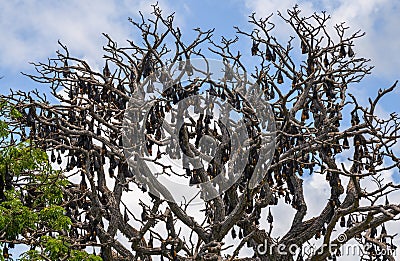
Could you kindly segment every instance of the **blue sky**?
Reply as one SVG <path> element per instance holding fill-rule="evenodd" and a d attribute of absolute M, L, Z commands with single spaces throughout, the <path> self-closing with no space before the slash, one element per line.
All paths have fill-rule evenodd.
<path fill-rule="evenodd" d="M 72 56 L 86 59 L 91 66 L 100 70 L 104 66 L 102 46 L 106 44 L 106 39 L 100 34 L 106 32 L 122 46 L 127 44 L 126 39 L 141 40 L 134 32 L 132 26 L 128 21 L 128 16 L 138 20 L 138 11 L 141 10 L 147 18 L 152 10 L 151 5 L 156 2 L 141 0 L 84 1 L 80 0 L 63 1 L 45 0 L 27 0 L 23 1 L 0 1 L 0 31 L 2 35 L 0 42 L 0 73 L 1 79 L 0 93 L 6 93 L 10 89 L 30 90 L 37 88 L 44 93 L 48 91 L 47 85 L 38 85 L 19 72 L 34 73 L 34 67 L 28 62 L 46 62 L 48 57 L 55 57 L 55 52 L 61 48 L 57 43 L 58 40 L 67 45 Z M 160 0 L 159 4 L 166 15 L 175 12 L 175 22 L 181 29 L 184 39 L 191 40 L 195 35 L 193 29 L 199 27 L 205 30 L 215 27 L 214 40 L 218 41 L 223 35 L 232 39 L 235 35 L 234 25 L 250 31 L 252 27 L 248 22 L 248 16 L 255 11 L 258 17 L 265 17 L 280 10 L 283 14 L 297 2 L 305 15 L 325 10 L 332 16 L 331 25 L 345 21 L 350 27 L 350 33 L 359 30 L 366 32 L 366 36 L 355 42 L 355 50 L 357 54 L 371 59 L 371 64 L 376 68 L 361 83 L 350 86 L 350 91 L 359 98 L 359 102 L 366 106 L 370 96 L 375 97 L 378 89 L 389 87 L 399 78 L 400 58 L 400 29 L 397 18 L 400 7 L 400 1 L 380 0 L 316 0 L 312 1 L 274 0 L 267 1 L 259 0 L 202 1 Z M 400 96 L 400 88 L 384 99 L 379 108 L 379 112 L 382 116 L 394 111 L 399 112 L 398 100 Z M 275 35 L 284 42 L 293 32 L 276 15 L 271 18 L 276 24 Z M 245 55 L 250 47 L 250 40 L 241 36 L 237 46 Z M 250 64 L 254 59 L 250 55 L 244 59 Z M 251 73 L 253 68 L 249 66 L 247 70 Z M 208 46 L 203 45 L 203 51 Z"/>
<path fill-rule="evenodd" d="M 30 0 L 26 1 L 1 1 L 0 6 L 0 29 L 2 36 L 0 43 L 0 76 L 4 76 L 0 92 L 5 92 L 8 88 L 28 90 L 36 86 L 46 92 L 45 86 L 37 86 L 19 72 L 33 72 L 33 67 L 28 62 L 45 62 L 48 57 L 53 57 L 58 49 L 57 40 L 61 41 L 68 46 L 73 55 L 84 58 L 99 68 L 104 64 L 101 58 L 103 54 L 102 47 L 106 42 L 101 33 L 105 32 L 109 34 L 121 44 L 126 44 L 126 39 L 138 39 L 133 33 L 128 17 L 138 18 L 138 11 L 148 14 L 151 10 L 151 1 L 137 0 L 89 1 L 71 0 L 73 1 Z M 358 41 L 355 49 L 359 54 L 372 59 L 371 64 L 375 66 L 372 75 L 367 77 L 359 86 L 354 87 L 356 93 L 364 97 L 375 93 L 377 89 L 389 86 L 397 79 L 400 65 L 400 55 L 398 51 L 400 44 L 400 29 L 396 18 L 400 7 L 400 1 L 378 0 L 356 0 L 352 1 L 338 0 L 297 1 L 306 15 L 324 10 L 332 15 L 332 23 L 346 22 L 351 26 L 350 31 L 361 30 L 366 32 L 366 36 Z M 283 12 L 294 5 L 296 1 L 290 0 L 278 0 L 264 1 L 260 0 L 202 1 L 167 1 L 163 0 L 158 2 L 166 13 L 176 12 L 176 22 L 182 30 L 185 38 L 189 39 L 194 36 L 193 28 L 199 27 L 203 29 L 215 28 L 214 39 L 218 40 L 222 36 L 234 37 L 233 25 L 246 29 L 252 29 L 247 22 L 249 14 L 256 12 L 258 16 L 266 16 L 279 10 Z M 276 36 L 287 39 L 290 29 L 275 16 L 273 20 L 277 22 Z M 388 111 L 399 111 L 396 101 L 400 96 L 400 90 L 396 94 L 386 99 L 384 109 Z M 249 40 L 242 37 L 238 44 L 238 48 L 249 48 Z"/>
<path fill-rule="evenodd" d="M 28 89 L 32 86 L 32 82 L 25 79 L 18 72 L 31 72 L 33 68 L 28 62 L 46 61 L 47 57 L 52 57 L 59 48 L 57 42 L 58 38 L 69 47 L 73 55 L 86 58 L 93 63 L 97 63 L 101 66 L 102 47 L 106 42 L 101 33 L 106 31 L 121 44 L 125 44 L 127 39 L 135 38 L 132 34 L 131 26 L 127 19 L 129 17 L 137 18 L 138 11 L 142 10 L 145 14 L 151 12 L 150 1 L 139 0 L 89 1 L 71 0 L 73 1 L 29 0 L 25 1 L 1 1 L 0 6 L 0 28 L 2 35 L 0 42 L 0 75 L 5 76 L 2 81 L 2 87 Z M 372 76 L 367 78 L 362 85 L 363 90 L 367 86 L 388 86 L 396 79 L 397 69 L 400 65 L 400 55 L 397 50 L 400 43 L 400 29 L 397 25 L 397 14 L 400 6 L 399 1 L 379 0 L 332 1 L 324 0 L 298 1 L 305 14 L 309 14 L 315 11 L 325 10 L 333 16 L 332 22 L 338 22 L 345 21 L 351 26 L 351 30 L 360 29 L 368 34 L 357 43 L 356 50 L 361 54 L 372 59 L 372 64 L 376 66 Z M 280 0 L 264 1 L 260 0 L 202 1 L 164 1 L 158 1 L 165 13 L 176 12 L 176 21 L 187 38 L 193 36 L 193 28 L 200 27 L 204 29 L 215 28 L 214 39 L 219 39 L 221 35 L 234 37 L 234 25 L 244 28 L 251 28 L 247 21 L 250 14 L 255 11 L 260 16 L 266 16 L 279 10 L 283 12 L 295 4 L 294 0 Z M 288 36 L 288 27 L 279 22 L 277 34 L 283 37 Z M 249 46 L 248 40 L 242 38 L 238 46 Z M 395 108 L 387 103 L 389 109 Z"/>
<path fill-rule="evenodd" d="M 0 82 L 0 93 L 7 93 L 10 88 L 14 89 L 29 90 L 36 88 L 43 92 L 49 91 L 45 85 L 37 85 L 19 72 L 34 73 L 33 66 L 28 62 L 46 62 L 48 57 L 54 57 L 56 50 L 60 49 L 56 40 L 60 40 L 69 47 L 71 55 L 86 59 L 95 68 L 100 68 L 105 64 L 101 58 L 103 54 L 102 47 L 107 42 L 100 33 L 106 32 L 121 45 L 126 44 L 126 39 L 139 40 L 133 33 L 128 17 L 137 18 L 139 9 L 147 16 L 151 10 L 151 1 L 139 0 L 89 1 L 76 0 L 66 1 L 44 0 L 32 0 L 18 1 L 0 1 L 0 31 L 2 35 L 0 39 L 0 76 L 4 77 Z M 391 86 L 400 76 L 400 28 L 398 24 L 398 14 L 400 10 L 400 1 L 382 0 L 315 0 L 315 1 L 297 1 L 305 15 L 325 10 L 332 15 L 332 24 L 345 21 L 353 32 L 359 29 L 366 32 L 366 36 L 356 42 L 355 50 L 358 54 L 372 59 L 371 63 L 375 68 L 370 76 L 366 77 L 360 84 L 351 86 L 350 90 L 357 96 L 362 104 L 367 105 L 369 96 L 374 97 L 378 89 Z M 283 12 L 297 3 L 293 0 L 274 0 L 266 1 L 258 0 L 204 1 L 162 0 L 158 2 L 166 14 L 176 11 L 176 22 L 186 39 L 195 37 L 192 29 L 198 27 L 205 29 L 215 28 L 214 39 L 218 40 L 221 36 L 234 37 L 234 25 L 244 29 L 252 29 L 247 22 L 249 14 L 256 12 L 258 16 L 266 16 L 279 10 Z M 320 212 L 321 197 L 325 199 L 329 190 L 324 177 L 315 176 L 305 185 L 308 192 L 305 199 L 311 204 L 308 216 L 312 216 Z M 379 109 L 379 114 L 383 116 L 393 111 L 400 112 L 400 90 L 385 98 Z M 282 39 L 287 39 L 291 30 L 276 17 L 272 18 L 277 22 L 276 35 Z M 249 40 L 241 37 L 237 48 L 249 48 L 250 44 Z M 276 226 L 276 235 L 285 231 L 287 224 L 283 223 Z M 282 213 L 292 213 L 289 209 L 281 208 Z"/>

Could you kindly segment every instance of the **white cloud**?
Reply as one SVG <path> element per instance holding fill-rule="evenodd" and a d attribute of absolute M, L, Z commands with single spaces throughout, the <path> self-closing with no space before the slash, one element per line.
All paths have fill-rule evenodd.
<path fill-rule="evenodd" d="M 0 62 L 1 66 L 10 70 L 20 71 L 30 67 L 28 62 L 46 61 L 47 57 L 55 57 L 55 51 L 62 48 L 57 44 L 57 39 L 67 45 L 72 55 L 86 58 L 91 65 L 98 63 L 104 54 L 102 48 L 107 42 L 101 33 L 107 33 L 121 45 L 127 45 L 126 39 L 132 38 L 133 27 L 128 21 L 128 17 L 137 18 L 140 10 L 147 16 L 152 10 L 151 3 L 143 0 L 125 1 L 98 1 L 94 2 L 74 0 L 66 2 L 43 1 L 34 0 L 30 1 L 1 1 L 0 6 L 0 29 L 2 36 L 0 43 Z M 171 13 L 170 9 L 165 1 L 159 1 L 159 5 L 165 13 Z"/>

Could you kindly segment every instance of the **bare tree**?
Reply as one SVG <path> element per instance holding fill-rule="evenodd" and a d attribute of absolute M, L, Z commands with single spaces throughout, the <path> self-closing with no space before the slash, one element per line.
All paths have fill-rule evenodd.
<path fill-rule="evenodd" d="M 26 139 L 30 138 L 49 152 L 53 161 L 68 161 L 67 170 L 82 177 L 80 184 L 71 185 L 65 192 L 65 210 L 74 222 L 69 236 L 76 247 L 98 246 L 104 260 L 153 260 L 158 258 L 172 260 L 294 260 L 324 260 L 340 256 L 340 247 L 353 238 L 369 250 L 360 259 L 395 260 L 389 250 L 395 249 L 394 236 L 387 231 L 384 223 L 399 219 L 400 205 L 389 202 L 390 194 L 399 189 L 399 185 L 388 183 L 381 174 L 399 167 L 400 161 L 392 150 L 399 137 L 399 117 L 392 113 L 388 119 L 379 119 L 375 112 L 379 100 L 393 90 L 396 85 L 378 92 L 376 98 L 370 98 L 368 107 L 363 107 L 347 89 L 349 84 L 358 84 L 371 70 L 368 58 L 358 57 L 354 50 L 356 40 L 364 35 L 359 31 L 349 35 L 346 24 L 338 24 L 331 30 L 327 26 L 331 17 L 324 12 L 304 18 L 297 7 L 277 16 L 292 28 L 293 35 L 284 44 L 272 35 L 275 29 L 270 17 L 259 19 L 254 14 L 249 17 L 254 29 L 250 33 L 236 28 L 238 35 L 246 36 L 252 43 L 251 50 L 233 51 L 239 39 L 223 39 L 218 43 L 212 39 L 213 30 L 195 29 L 197 37 L 189 43 L 183 42 L 181 30 L 173 25 L 174 15 L 164 16 L 158 6 L 153 6 L 152 19 L 128 20 L 142 38 L 139 42 L 129 41 L 128 47 L 120 47 L 105 33 L 108 43 L 104 48 L 105 65 L 102 72 L 95 71 L 83 60 L 71 56 L 66 46 L 46 63 L 35 63 L 37 75 L 27 75 L 35 81 L 50 85 L 53 103 L 37 92 L 31 93 L 14 92 L 7 97 L 24 115 L 24 122 L 30 126 Z M 133 183 L 146 193 L 148 189 L 128 163 L 123 148 L 123 119 L 129 100 L 136 91 L 142 90 L 146 80 L 168 82 L 168 71 L 164 74 L 163 69 L 177 63 L 182 74 L 191 75 L 196 68 L 189 63 L 194 58 L 206 59 L 207 53 L 217 55 L 225 62 L 245 71 L 243 56 L 253 56 L 258 63 L 248 80 L 254 81 L 263 93 L 262 100 L 270 103 L 276 125 L 275 146 L 270 167 L 264 170 L 262 180 L 255 186 L 248 186 L 258 157 L 258 120 L 248 122 L 248 131 L 252 146 L 244 173 L 240 180 L 220 195 L 205 203 L 204 220 L 198 223 L 186 210 L 189 203 L 179 204 L 161 199 L 149 193 L 153 204 L 142 204 L 143 213 L 132 213 L 121 199 Z M 201 155 L 197 144 L 190 141 L 198 136 L 211 135 L 221 141 L 211 168 L 187 169 L 187 177 L 191 185 L 212 180 L 230 155 L 222 128 L 215 128 L 207 117 L 183 128 L 180 145 L 170 143 L 161 132 L 159 123 L 167 112 L 179 119 L 183 114 L 171 106 L 197 91 L 195 81 L 187 85 L 174 85 L 159 99 L 153 114 L 147 120 L 146 147 L 164 173 L 170 173 L 173 168 L 158 161 L 164 149 L 177 153 L 182 149 L 186 155 Z M 305 199 L 303 175 L 324 175 L 331 189 L 329 198 L 318 216 L 306 220 L 307 206 Z M 288 232 L 277 239 L 271 236 L 274 221 L 270 206 L 287 203 L 296 211 Z M 243 97 L 225 83 L 212 82 L 210 91 L 222 99 L 227 99 L 250 120 L 257 108 L 249 108 Z M 300 247 L 307 245 L 313 238 L 318 239 L 319 252 L 291 254 L 288 248 L 293 245 Z M 233 256 L 224 255 L 226 237 L 239 237 L 241 243 L 233 247 Z M 352 152 L 349 169 L 338 162 L 338 156 L 348 150 Z M 266 243 L 270 246 L 282 244 L 284 249 L 271 248 L 271 252 L 259 253 L 258 246 Z M 254 249 L 254 257 L 237 258 L 242 247 Z M 126 245 L 116 239 L 117 232 L 130 239 L 131 245 Z M 166 237 L 153 226 L 165 222 Z M 181 229 L 191 230 L 190 238 L 181 237 Z M 339 225 L 343 230 L 342 238 L 335 237 Z M 377 185 L 375 189 L 367 189 L 366 184 L 373 182 Z M 224 79 L 233 78 L 226 67 Z M 264 227 L 260 224 L 263 219 L 268 221 L 270 227 Z M 261 211 L 269 208 L 267 216 L 262 216 Z M 341 115 L 349 107 L 351 115 Z M 133 225 L 128 219 L 133 219 L 141 225 Z M 203 45 L 210 48 L 205 52 L 200 49 Z M 177 127 L 176 123 L 168 125 L 172 129 Z M 380 255 L 379 250 L 386 250 L 386 254 Z"/>

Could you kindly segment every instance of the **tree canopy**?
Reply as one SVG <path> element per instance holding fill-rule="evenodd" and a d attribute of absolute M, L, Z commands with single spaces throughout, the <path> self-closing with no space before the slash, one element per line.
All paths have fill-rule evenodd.
<path fill-rule="evenodd" d="M 46 152 L 36 147 L 32 140 L 21 140 L 21 136 L 17 136 L 21 130 L 19 125 L 15 125 L 11 122 L 19 119 L 23 116 L 14 106 L 1 98 L 0 103 L 0 138 L 1 142 L 0 153 L 0 224 L 2 252 L 0 260 L 10 260 L 12 256 L 11 249 L 20 244 L 31 247 L 26 250 L 22 248 L 19 252 L 22 260 L 102 260 L 81 250 L 75 250 L 70 248 L 73 243 L 67 236 L 73 226 L 70 218 L 65 215 L 64 202 L 65 189 L 69 186 L 69 182 L 60 171 L 55 171 L 51 168 Z"/>
<path fill-rule="evenodd" d="M 213 30 L 195 29 L 197 36 L 191 41 L 184 41 L 183 32 L 174 25 L 174 15 L 165 15 L 155 4 L 151 18 L 129 19 L 135 34 L 141 37 L 140 41 L 128 40 L 127 46 L 120 46 L 105 32 L 104 65 L 101 71 L 94 70 L 85 60 L 73 56 L 65 45 L 46 63 L 33 63 L 38 73 L 27 77 L 48 87 L 53 102 L 37 91 L 29 93 L 14 91 L 9 95 L 2 95 L 2 117 L 8 118 L 10 123 L 2 122 L 0 132 L 5 145 L 1 149 L 0 169 L 3 178 L 0 184 L 0 228 L 4 254 L 12 244 L 24 244 L 32 248 L 24 254 L 26 260 L 237 260 L 316 260 L 335 259 L 340 256 L 341 247 L 353 239 L 365 250 L 360 259 L 394 260 L 395 236 L 384 225 L 399 218 L 400 204 L 387 200 L 400 186 L 385 180 L 385 172 L 399 170 L 400 160 L 393 149 L 399 138 L 399 116 L 393 113 L 386 119 L 378 117 L 376 110 L 380 99 L 393 91 L 397 83 L 371 97 L 367 108 L 347 89 L 350 84 L 357 85 L 372 69 L 367 58 L 358 56 L 356 41 L 365 34 L 359 31 L 351 33 L 344 23 L 328 28 L 330 16 L 323 12 L 304 17 L 297 7 L 277 14 L 291 29 L 293 35 L 283 42 L 273 35 L 276 29 L 270 17 L 258 19 L 253 13 L 248 19 L 254 30 L 248 32 L 236 27 L 237 38 L 217 41 L 212 36 Z M 156 182 L 161 177 L 180 177 L 187 180 L 187 186 L 200 189 L 201 214 L 190 213 L 191 201 L 175 202 L 168 199 L 161 185 Z M 308 218 L 304 187 L 308 175 L 324 175 L 330 188 L 329 195 L 318 216 Z M 291 206 L 294 216 L 288 216 L 289 230 L 278 238 L 272 235 L 276 214 L 273 207 L 284 204 Z M 243 121 L 243 129 L 235 128 L 236 120 L 221 121 L 213 113 L 224 101 Z M 223 68 L 221 76 L 216 80 L 209 69 L 196 64 L 196 59 L 210 66 L 208 56 L 219 57 Z M 240 160 L 245 161 L 235 183 L 222 191 L 221 186 L 227 182 Z M 300 248 L 317 243 L 316 251 L 291 253 L 293 245 Z M 201 140 L 208 137 L 218 142 L 214 150 L 202 147 Z M 248 50 L 235 50 L 241 36 L 251 45 Z M 126 195 L 140 199 L 133 208 Z M 252 70 L 244 65 L 250 58 L 256 65 Z M 239 251 L 248 248 L 249 257 L 239 257 Z M 242 144 L 237 142 L 241 129 L 246 136 Z M 49 166 L 48 153 L 50 162 L 62 169 L 55 171 Z M 147 163 L 156 164 L 157 171 L 148 169 Z M 212 198 L 205 198 L 206 184 L 208 193 L 215 193 Z M 264 244 L 269 251 L 261 253 L 260 246 Z M 181 101 L 193 99 L 186 108 Z M 150 108 L 145 114 L 139 108 Z M 142 98 L 151 93 L 149 101 Z M 175 162 L 181 163 L 180 173 Z"/>

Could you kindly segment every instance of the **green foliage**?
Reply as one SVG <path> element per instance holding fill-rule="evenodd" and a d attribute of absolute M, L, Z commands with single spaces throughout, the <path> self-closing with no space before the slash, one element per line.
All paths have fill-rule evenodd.
<path fill-rule="evenodd" d="M 11 172 L 17 175 L 22 172 L 27 171 L 33 171 L 39 169 L 46 172 L 50 171 L 48 163 L 48 157 L 46 153 L 39 149 L 30 146 L 29 142 L 22 142 L 16 145 L 10 146 L 0 151 L 0 171 L 4 172 L 5 166 L 7 164 Z"/>
<path fill-rule="evenodd" d="M 10 112 L 10 116 L 13 118 L 21 118 L 22 116 L 22 115 L 17 109 L 13 108 L 11 108 Z"/>
<path fill-rule="evenodd" d="M 14 239 L 24 231 L 22 230 L 29 228 L 34 229 L 35 225 L 38 221 L 38 215 L 33 211 L 27 207 L 23 205 L 20 199 L 16 195 L 15 191 L 10 191 L 5 194 L 8 200 L 0 204 L 0 230 L 5 232 L 5 239 L 10 240 Z"/>
<path fill-rule="evenodd" d="M 8 126 L 6 122 L 2 120 L 1 119 L 3 115 L 5 112 L 5 107 L 4 103 L 1 102 L 1 99 L 0 101 L 0 139 L 2 139 L 8 136 Z"/>
<path fill-rule="evenodd" d="M 31 260 L 36 261 L 49 260 L 47 259 L 54 260 L 58 260 L 61 258 L 68 257 L 64 260 L 73 261 L 82 261 L 80 260 L 89 261 L 99 261 L 103 260 L 99 257 L 88 253 L 83 251 L 75 250 L 71 249 L 71 245 L 66 238 L 60 236 L 55 238 L 48 236 L 44 236 L 40 238 L 44 249 L 42 253 L 37 250 L 32 250 L 28 251 L 22 256 L 21 261 L 26 261 Z M 44 255 L 48 259 L 43 258 Z"/>
<path fill-rule="evenodd" d="M 6 137 L 8 134 L 8 126 L 4 121 L 0 121 L 0 138 Z"/>
<path fill-rule="evenodd" d="M 39 244 L 22 254 L 20 260 L 69 260 L 73 261 L 84 260 L 94 261 L 103 260 L 99 257 L 73 248 L 68 237 L 63 237 L 71 228 L 71 219 L 65 215 L 65 211 L 62 206 L 63 198 L 63 188 L 70 183 L 61 172 L 53 170 L 50 166 L 47 153 L 37 148 L 29 141 L 19 141 L 11 143 L 11 133 L 9 121 L 22 116 L 20 112 L 6 102 L 0 100 L 0 178 L 4 181 L 8 172 L 14 181 L 18 180 L 19 185 L 4 190 L 5 199 L 0 201 L 0 242 L 2 249 L 8 245 L 3 242 L 12 240 L 18 244 L 20 239 L 40 228 L 46 231 L 52 231 L 49 235 L 43 235 L 38 238 Z M 0 260 L 9 260 L 1 253 Z M 36 195 L 27 201 L 27 195 Z"/>
<path fill-rule="evenodd" d="M 47 207 L 41 210 L 39 216 L 40 216 L 40 220 L 45 223 L 48 227 L 54 230 L 67 230 L 71 224 L 71 219 L 64 215 L 64 210 L 61 206 L 54 206 Z"/>

